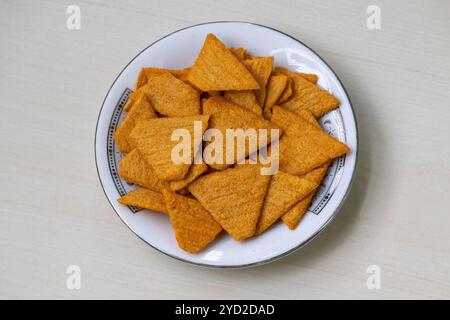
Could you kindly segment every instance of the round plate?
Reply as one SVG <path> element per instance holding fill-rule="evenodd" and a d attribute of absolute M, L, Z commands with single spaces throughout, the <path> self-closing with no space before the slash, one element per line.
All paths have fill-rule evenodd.
<path fill-rule="evenodd" d="M 355 168 L 357 156 L 357 128 L 351 104 L 343 86 L 331 68 L 314 52 L 301 42 L 288 35 L 268 27 L 244 22 L 214 22 L 192 26 L 172 33 L 150 45 L 137 55 L 121 72 L 106 95 L 97 123 L 95 147 L 96 161 L 99 177 L 106 196 L 116 213 L 133 232 L 152 247 L 174 258 L 202 266 L 221 267 L 247 267 L 269 262 L 286 255 L 303 246 L 316 236 L 336 215 L 349 190 Z M 122 110 L 140 69 L 144 67 L 155 67 L 173 69 L 181 69 L 193 64 L 207 33 L 213 33 L 229 47 L 245 47 L 254 56 L 275 56 L 275 66 L 283 66 L 295 71 L 311 72 L 319 76 L 319 85 L 333 94 L 341 101 L 340 108 L 329 113 L 320 119 L 321 126 L 331 134 L 351 147 L 351 153 L 334 161 L 312 204 L 299 225 L 294 231 L 289 230 L 283 223 L 279 222 L 260 236 L 240 242 L 223 233 L 201 253 L 191 254 L 182 251 L 177 244 L 167 215 L 152 212 L 122 205 L 115 200 L 135 187 L 118 177 L 118 164 L 122 155 L 117 149 L 113 139 L 113 133 L 122 120 L 124 115 Z"/>

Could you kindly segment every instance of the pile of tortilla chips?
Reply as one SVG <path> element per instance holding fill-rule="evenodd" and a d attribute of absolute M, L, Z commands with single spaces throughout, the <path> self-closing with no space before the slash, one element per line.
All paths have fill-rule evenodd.
<path fill-rule="evenodd" d="M 194 64 L 186 69 L 178 70 L 151 68 L 143 68 L 137 78 L 134 90 L 124 108 L 128 114 L 115 133 L 116 144 L 120 151 L 126 154 L 120 164 L 120 174 L 123 179 L 140 186 L 117 200 L 122 204 L 167 213 L 170 218 L 179 247 L 188 252 L 194 253 L 202 250 L 224 230 L 236 240 L 244 240 L 261 234 L 280 219 L 291 229 L 295 229 L 306 211 L 332 160 L 349 152 L 349 148 L 322 130 L 316 119 L 339 106 L 339 100 L 316 85 L 317 75 L 300 73 L 274 66 L 274 57 L 253 57 L 244 48 L 228 48 L 213 34 L 209 33 Z M 189 164 L 176 164 L 171 159 L 171 152 L 177 142 L 171 140 L 173 130 L 181 128 L 194 133 L 194 120 L 202 123 L 202 135 L 207 128 L 214 128 L 224 132 L 228 128 L 279 129 L 279 171 L 273 175 L 261 175 L 261 164 L 208 165 L 204 162 Z M 201 142 L 196 145 L 192 143 L 191 161 L 204 147 Z M 252 150 L 246 150 L 245 156 L 249 155 Z M 270 138 L 266 146 L 270 147 Z"/>

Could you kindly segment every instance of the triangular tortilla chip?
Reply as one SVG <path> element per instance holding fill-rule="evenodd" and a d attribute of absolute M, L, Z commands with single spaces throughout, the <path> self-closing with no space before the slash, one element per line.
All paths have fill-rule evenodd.
<path fill-rule="evenodd" d="M 238 105 L 256 114 L 261 116 L 262 114 L 262 110 L 256 99 L 256 97 L 253 91 L 245 90 L 241 90 L 243 91 L 225 91 L 224 96 L 225 98 Z"/>
<path fill-rule="evenodd" d="M 270 120 L 272 107 L 274 106 L 281 96 L 286 88 L 288 84 L 288 76 L 279 74 L 281 75 L 274 75 L 270 76 L 267 86 L 267 90 L 266 97 L 263 110 L 265 118 Z"/>
<path fill-rule="evenodd" d="M 158 118 L 140 122 L 132 132 L 130 138 L 142 156 L 152 168 L 158 178 L 169 181 L 174 180 L 180 180 L 185 177 L 191 164 L 183 163 L 177 164 L 172 159 L 172 150 L 182 142 L 176 141 L 172 141 L 172 134 L 177 129 L 186 129 L 190 134 L 191 139 L 190 143 L 191 149 L 190 155 L 191 163 L 201 144 L 201 136 L 194 143 L 194 121 L 201 121 L 201 134 L 202 136 L 208 125 L 209 115 L 200 115 L 196 116 L 173 118 Z"/>
<path fill-rule="evenodd" d="M 241 61 L 245 59 L 246 59 L 247 50 L 244 48 L 229 48 L 230 51 Z"/>
<path fill-rule="evenodd" d="M 129 136 L 131 132 L 139 121 L 143 121 L 151 119 L 157 117 L 151 105 L 145 95 L 138 93 L 132 109 L 128 113 L 114 134 L 114 138 L 120 151 L 126 153 L 130 152 L 133 148 L 132 144 L 129 140 Z"/>
<path fill-rule="evenodd" d="M 219 90 L 246 90 L 259 89 L 259 84 L 243 64 L 239 60 L 217 37 L 212 34 L 208 34 L 203 45 L 203 47 L 189 73 L 187 80 L 203 91 Z"/>
<path fill-rule="evenodd" d="M 235 104 L 220 96 L 215 96 L 206 100 L 203 104 L 203 113 L 211 116 L 209 124 L 209 129 L 218 129 L 224 138 L 222 157 L 217 163 L 211 163 L 207 160 L 207 164 L 213 168 L 219 170 L 223 170 L 233 163 L 226 163 L 226 150 L 227 144 L 225 138 L 227 129 L 241 129 L 245 131 L 248 129 L 255 129 L 257 134 L 259 129 L 267 129 L 267 145 L 271 142 L 271 129 L 279 129 L 278 127 L 261 117 Z M 246 141 L 244 158 L 257 150 L 259 146 L 251 147 Z M 234 154 L 235 163 L 243 158 L 237 154 L 236 139 L 235 140 L 235 156 Z M 259 148 L 266 146 L 261 142 Z M 278 134 L 281 136 L 281 129 Z"/>
<path fill-rule="evenodd" d="M 202 174 L 207 171 L 207 165 L 203 162 L 199 164 L 192 164 L 185 178 L 181 180 L 176 181 L 172 181 L 168 184 L 170 184 L 170 189 L 173 191 L 178 191 L 184 188 L 190 183 L 196 179 L 196 178 Z"/>
<path fill-rule="evenodd" d="M 282 103 L 281 106 L 295 113 L 299 113 L 301 110 L 306 109 L 310 110 L 316 118 L 320 117 L 332 110 L 338 107 L 340 103 L 338 99 L 312 82 L 306 79 L 304 74 L 288 71 L 288 75 L 292 80 L 292 86 L 293 92 L 289 99 Z"/>
<path fill-rule="evenodd" d="M 304 214 L 308 208 L 316 192 L 316 189 L 302 199 L 281 217 L 282 221 L 292 230 L 296 228 Z M 323 179 L 326 173 L 329 166 L 329 162 L 323 165 L 302 176 L 301 177 L 312 182 L 314 184 L 319 185 Z"/>
<path fill-rule="evenodd" d="M 307 109 L 303 109 L 305 110 L 302 110 L 297 114 L 310 124 L 320 129 L 321 127 L 313 113 L 309 110 Z"/>
<path fill-rule="evenodd" d="M 293 92 L 293 88 L 292 90 L 293 85 L 293 81 L 292 79 L 288 77 L 288 82 L 285 89 L 280 97 L 277 102 L 277 104 L 281 104 L 282 103 L 291 97 L 291 96 Z"/>
<path fill-rule="evenodd" d="M 134 88 L 134 92 L 135 92 L 141 87 L 146 84 L 148 79 L 147 78 L 145 71 L 145 68 L 142 68 L 139 72 L 138 76 L 135 82 Z"/>
<path fill-rule="evenodd" d="M 292 230 L 296 228 L 304 214 L 308 208 L 311 202 L 315 195 L 317 189 L 311 192 L 311 193 L 301 200 L 282 216 L 282 221 Z M 321 183 L 329 167 L 330 163 L 329 161 L 323 165 L 309 172 L 302 176 L 304 178 L 318 185 Z M 308 110 L 304 110 L 300 112 L 301 117 L 309 123 L 318 128 L 320 128 L 320 126 L 313 114 Z"/>
<path fill-rule="evenodd" d="M 272 177 L 261 212 L 261 215 L 257 227 L 256 234 L 260 234 L 268 228 L 293 206 L 300 200 L 313 191 L 320 183 L 314 183 L 306 179 L 279 171 Z"/>
<path fill-rule="evenodd" d="M 249 59 L 243 61 L 243 63 L 251 73 L 256 80 L 259 84 L 260 88 L 259 90 L 255 90 L 255 95 L 259 105 L 264 107 L 264 103 L 266 95 L 266 88 L 268 80 L 273 68 L 274 58 L 272 57 L 259 57 L 255 58 Z"/>
<path fill-rule="evenodd" d="M 277 75 L 281 74 L 286 75 L 299 75 L 305 79 L 315 84 L 316 84 L 318 80 L 318 76 L 314 74 L 297 72 L 289 70 L 285 68 L 281 67 L 275 67 L 273 71 L 273 74 L 277 74 Z"/>
<path fill-rule="evenodd" d="M 134 149 L 128 154 L 123 158 L 121 159 L 119 167 L 119 174 L 123 179 L 127 181 L 150 189 L 154 191 L 160 192 L 169 186 L 167 182 L 159 179 L 156 176 L 152 169 L 146 162 L 140 154 L 138 150 Z"/>
<path fill-rule="evenodd" d="M 226 170 L 205 175 L 200 177 L 186 187 L 212 215 L 217 222 L 236 240 L 242 240 L 250 237 L 254 235 L 264 199 L 271 176 L 259 174 L 261 166 L 253 164 L 247 164 L 237 166 Z"/>
<path fill-rule="evenodd" d="M 130 206 L 134 206 L 164 213 L 167 213 L 166 205 L 162 194 L 149 189 L 144 188 L 140 187 L 128 193 L 117 200 L 119 202 L 124 205 Z"/>
<path fill-rule="evenodd" d="M 141 87 L 140 91 L 144 92 L 157 112 L 163 115 L 171 117 L 180 117 L 200 114 L 200 93 L 184 82 L 178 79 L 170 73 L 165 73 L 160 75 L 154 76 L 149 79 L 147 84 Z"/>
<path fill-rule="evenodd" d="M 305 79 L 312 83 L 316 84 L 318 80 L 318 76 L 314 74 L 301 73 L 300 75 Z"/>
<path fill-rule="evenodd" d="M 347 146 L 322 130 L 306 121 L 301 117 L 279 106 L 274 106 L 271 121 L 282 128 L 285 134 L 280 138 L 279 150 L 280 170 L 295 175 L 302 175 L 320 166 L 329 161 L 346 153 L 350 150 Z"/>
<path fill-rule="evenodd" d="M 136 91 L 141 87 L 147 84 L 148 80 L 152 77 L 164 74 L 169 73 L 173 75 L 179 79 L 183 81 L 187 81 L 187 75 L 189 71 L 190 68 L 187 68 L 179 70 L 169 69 L 165 69 L 149 67 L 150 68 L 142 68 L 139 73 L 138 77 L 136 81 L 134 90 Z"/>
<path fill-rule="evenodd" d="M 202 250 L 215 239 L 217 235 L 221 232 L 222 228 L 219 223 L 216 222 L 211 215 L 197 200 L 177 194 L 165 189 L 163 193 L 167 208 L 174 231 L 177 242 L 180 248 L 191 253 L 195 253 Z"/>

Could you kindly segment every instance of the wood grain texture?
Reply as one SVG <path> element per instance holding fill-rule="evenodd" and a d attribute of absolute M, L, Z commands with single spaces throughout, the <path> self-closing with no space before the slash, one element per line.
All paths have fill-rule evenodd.
<path fill-rule="evenodd" d="M 0 236 L 0 298 L 286 298 L 450 298 L 450 160 L 450 55 L 448 1 L 379 1 L 383 29 L 371 32 L 366 26 L 366 8 L 372 1 L 179 1 L 136 1 L 132 7 L 128 1 L 1 1 L 0 6 Z M 211 270 L 188 265 L 159 254 L 133 235 L 113 212 L 102 191 L 96 173 L 93 147 L 96 121 L 102 101 L 114 78 L 135 54 L 161 36 L 185 26 L 213 20 L 246 20 L 274 27 L 302 40 L 317 51 L 333 68 L 346 86 L 355 108 L 360 131 L 360 159 L 353 190 L 336 220 L 307 247 L 277 262 L 247 270 Z M 71 4 L 80 5 L 82 15 L 81 31 L 69 31 L 66 27 L 66 7 Z M 66 267 L 72 264 L 80 265 L 82 272 L 82 289 L 70 291 L 66 287 Z M 380 265 L 382 272 L 382 290 L 368 290 L 366 268 L 372 264 Z"/>

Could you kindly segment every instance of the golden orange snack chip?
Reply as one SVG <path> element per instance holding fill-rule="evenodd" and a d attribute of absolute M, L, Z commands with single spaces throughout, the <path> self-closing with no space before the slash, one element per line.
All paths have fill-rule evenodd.
<path fill-rule="evenodd" d="M 181 117 L 200 114 L 200 93 L 189 85 L 181 80 L 178 79 L 170 73 L 165 73 L 160 75 L 154 76 L 149 79 L 146 85 L 143 86 L 139 89 L 147 96 L 155 110 L 160 114 L 171 117 Z"/>
<path fill-rule="evenodd" d="M 247 69 L 242 63 L 217 37 L 212 34 L 208 34 L 201 50 L 194 64 L 188 73 L 187 80 L 203 91 L 246 90 L 258 89 L 260 88 L 258 83 Z"/>
<path fill-rule="evenodd" d="M 163 193 L 167 208 L 174 231 L 177 242 L 180 248 L 187 252 L 194 253 L 201 251 L 210 243 L 211 243 L 222 230 L 220 224 L 215 221 L 211 215 L 197 200 L 177 194 L 168 190 L 164 190 Z"/>
<path fill-rule="evenodd" d="M 187 185 L 193 181 L 199 176 L 207 171 L 208 166 L 203 162 L 199 164 L 192 164 L 185 178 L 181 180 L 175 181 L 169 181 L 170 189 L 173 191 L 178 191 L 186 187 L 187 187 Z"/>
<path fill-rule="evenodd" d="M 267 189 L 270 180 L 270 176 L 260 174 L 260 165 L 246 164 L 237 166 L 222 171 L 204 175 L 200 177 L 188 185 L 187 189 L 212 215 L 217 222 L 236 240 L 242 240 L 250 237 L 254 235 L 256 230 L 256 226 L 260 216 L 262 206 Z"/>
<path fill-rule="evenodd" d="M 262 110 L 260 106 L 257 101 L 256 97 L 253 91 L 247 90 L 243 90 L 239 91 L 225 91 L 224 93 L 224 97 L 228 100 L 254 113 L 258 115 L 262 115 Z"/>
<path fill-rule="evenodd" d="M 317 190 L 315 189 L 297 203 L 288 211 L 281 217 L 282 221 L 292 230 L 296 228 L 304 214 L 308 208 Z M 329 167 L 329 162 L 323 165 L 302 176 L 301 177 L 312 182 L 313 183 L 319 185 L 323 179 Z"/>
<path fill-rule="evenodd" d="M 296 204 L 287 212 L 281 218 L 284 223 L 292 230 L 296 228 L 304 214 L 307 210 L 315 194 L 317 189 L 311 192 L 311 193 L 301 200 Z M 314 183 L 319 185 L 324 178 L 330 164 L 330 162 L 328 162 L 323 165 L 309 172 L 302 176 L 304 178 Z M 311 124 L 320 129 L 320 126 L 313 114 L 308 110 L 303 110 L 300 114 L 302 118 Z"/>
<path fill-rule="evenodd" d="M 340 103 L 338 99 L 329 93 L 301 77 L 296 76 L 293 81 L 293 93 L 289 99 L 280 105 L 293 112 L 297 113 L 303 109 L 307 109 L 311 111 L 317 119 L 332 110 L 338 107 Z"/>
<path fill-rule="evenodd" d="M 293 88 L 292 90 L 293 85 L 293 81 L 292 79 L 288 77 L 288 82 L 285 89 L 280 97 L 277 102 L 277 104 L 281 104 L 282 103 L 291 97 L 291 96 L 293 92 Z"/>
<path fill-rule="evenodd" d="M 119 167 L 119 174 L 123 179 L 127 181 L 147 188 L 157 192 L 162 192 L 162 190 L 169 187 L 168 183 L 164 181 L 157 178 L 151 167 L 145 161 L 137 149 L 134 149 L 123 158 L 121 159 Z"/>
<path fill-rule="evenodd" d="M 146 188 L 140 187 L 123 196 L 117 200 L 121 204 L 129 206 L 134 206 L 142 208 L 156 211 L 164 213 L 167 213 L 166 205 L 162 194 Z"/>
<path fill-rule="evenodd" d="M 301 117 L 279 106 L 274 106 L 271 121 L 283 129 L 284 133 L 280 140 L 279 147 L 280 170 L 295 175 L 301 175 L 307 173 L 312 170 L 337 157 L 349 152 L 349 148 L 344 144 L 320 129 L 306 121 Z"/>
<path fill-rule="evenodd" d="M 332 110 L 338 107 L 340 103 L 338 99 L 309 80 L 305 78 L 305 75 L 299 73 L 288 71 L 288 75 L 292 80 L 292 94 L 288 100 L 280 104 L 283 107 L 295 113 L 299 113 L 301 110 L 306 109 L 310 110 L 317 119 Z"/>
<path fill-rule="evenodd" d="M 157 177 L 163 180 L 181 180 L 186 176 L 191 164 L 181 163 L 175 163 L 172 158 L 172 151 L 179 143 L 179 141 L 172 141 L 172 135 L 175 129 L 185 129 L 190 134 L 191 140 L 190 147 L 191 145 L 190 159 L 192 164 L 194 156 L 198 151 L 202 141 L 194 141 L 194 122 L 197 121 L 201 122 L 202 136 L 208 125 L 209 115 L 200 115 L 196 116 L 169 118 L 158 118 L 139 122 L 135 129 L 131 133 L 130 138 L 146 162 L 151 166 Z"/>
<path fill-rule="evenodd" d="M 246 59 L 247 51 L 245 48 L 229 48 L 229 49 L 238 59 L 242 61 L 242 60 Z"/>
<path fill-rule="evenodd" d="M 144 94 L 137 94 L 133 103 L 133 107 L 128 113 L 114 134 L 114 138 L 120 151 L 126 153 L 130 152 L 133 148 L 132 144 L 129 140 L 129 136 L 131 132 L 139 121 L 143 121 L 151 119 L 157 117 L 150 103 Z"/>
<path fill-rule="evenodd" d="M 262 117 L 255 114 L 235 104 L 220 96 L 215 96 L 206 100 L 203 105 L 203 113 L 211 116 L 209 123 L 209 129 L 217 129 L 221 132 L 223 137 L 226 137 L 226 129 L 241 129 L 245 131 L 248 129 L 267 129 L 267 144 L 269 144 L 272 140 L 270 129 L 279 129 L 277 126 L 266 120 Z M 222 170 L 228 167 L 231 163 L 226 164 L 226 145 L 228 142 L 223 144 L 222 158 L 217 157 L 219 161 L 215 163 L 208 163 L 208 165 L 217 170 Z M 252 148 L 247 142 L 245 148 L 245 157 L 257 150 L 257 146 Z M 236 163 L 239 159 L 237 152 L 237 143 L 235 143 L 235 152 L 234 157 Z M 261 142 L 259 145 L 260 148 L 266 145 Z M 281 129 L 279 133 L 281 136 Z"/>
<path fill-rule="evenodd" d="M 265 118 L 270 120 L 272 107 L 275 105 L 282 95 L 285 90 L 288 83 L 288 76 L 280 74 L 281 75 L 274 75 L 270 76 L 267 87 L 266 97 L 263 110 Z"/>
<path fill-rule="evenodd" d="M 290 76 L 298 75 L 311 82 L 315 84 L 316 84 L 318 80 L 318 76 L 314 74 L 298 72 L 292 71 L 287 69 L 283 67 L 275 67 L 273 71 L 273 74 L 277 75 L 281 74 L 285 75 Z"/>
<path fill-rule="evenodd" d="M 300 200 L 302 199 L 314 190 L 319 185 L 304 178 L 288 174 L 281 171 L 278 171 L 272 178 L 262 207 L 261 214 L 257 227 L 256 234 L 261 234 L 282 216 Z"/>
<path fill-rule="evenodd" d="M 259 105 L 263 108 L 266 95 L 266 87 L 271 73 L 273 69 L 274 57 L 259 57 L 255 58 L 249 59 L 243 61 L 243 63 L 251 73 L 258 83 L 261 89 L 255 90 L 255 95 Z"/>
<path fill-rule="evenodd" d="M 145 68 L 142 68 L 139 72 L 138 76 L 135 82 L 134 88 L 134 92 L 135 92 L 141 87 L 146 84 L 148 79 L 145 70 Z"/>
<path fill-rule="evenodd" d="M 148 80 L 153 77 L 156 76 L 169 73 L 181 80 L 183 81 L 187 81 L 187 75 L 190 69 L 191 68 L 180 69 L 182 70 L 156 68 L 151 67 L 147 68 L 142 68 L 139 73 L 135 85 L 134 91 L 138 91 L 138 89 L 146 84 L 147 84 Z"/>
<path fill-rule="evenodd" d="M 305 79 L 312 83 L 316 84 L 318 80 L 318 76 L 314 74 L 301 73 L 300 75 Z"/>
<path fill-rule="evenodd" d="M 144 72 L 147 78 L 148 79 L 149 79 L 153 76 L 160 75 L 165 73 L 169 73 L 173 75 L 179 79 L 183 81 L 187 81 L 187 76 L 190 70 L 190 66 L 186 68 L 177 70 L 175 69 L 169 69 L 149 68 L 144 68 Z"/>

